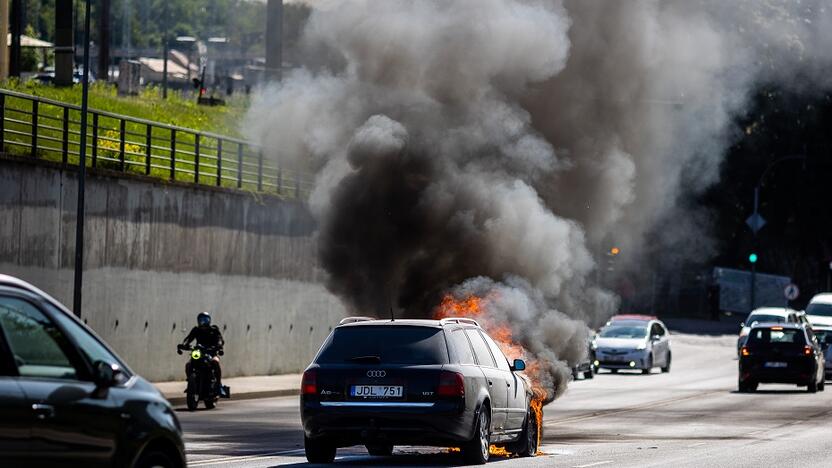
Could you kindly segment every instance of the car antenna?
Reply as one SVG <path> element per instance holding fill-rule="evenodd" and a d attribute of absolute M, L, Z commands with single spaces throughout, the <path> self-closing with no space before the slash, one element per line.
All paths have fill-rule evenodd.
<path fill-rule="evenodd" d="M 391 322 L 395 321 L 395 317 L 393 308 L 390 305 L 390 312 Z"/>

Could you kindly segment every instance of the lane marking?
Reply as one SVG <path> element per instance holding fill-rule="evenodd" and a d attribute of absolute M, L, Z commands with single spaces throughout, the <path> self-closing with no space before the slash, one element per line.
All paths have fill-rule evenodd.
<path fill-rule="evenodd" d="M 204 466 L 214 464 L 251 460 L 266 457 L 297 454 L 304 452 L 304 449 L 296 449 L 290 450 L 272 452 L 262 453 L 245 456 L 239 456 L 223 457 L 205 460 L 201 460 L 193 462 L 188 462 L 188 467 L 199 466 Z"/>
<path fill-rule="evenodd" d="M 574 466 L 574 468 L 586 468 L 603 465 L 608 464 L 614 462 L 611 460 L 605 460 L 607 461 L 602 461 L 579 465 Z"/>
<path fill-rule="evenodd" d="M 549 426 L 554 426 L 596 418 L 621 414 L 648 409 L 664 406 L 671 404 L 708 396 L 719 393 L 723 393 L 727 391 L 726 389 L 720 389 L 701 392 L 691 395 L 652 402 L 647 403 L 628 408 L 607 410 L 603 410 L 585 415 L 581 415 L 561 420 L 549 421 L 544 421 L 544 427 Z"/>
<path fill-rule="evenodd" d="M 698 442 L 700 443 L 696 443 L 685 446 L 688 448 L 692 448 L 701 446 L 706 444 L 706 442 Z"/>

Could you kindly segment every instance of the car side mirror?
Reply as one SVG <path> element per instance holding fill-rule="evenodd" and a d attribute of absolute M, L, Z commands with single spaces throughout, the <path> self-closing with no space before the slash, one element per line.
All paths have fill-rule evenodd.
<path fill-rule="evenodd" d="M 661 340 L 661 336 L 659 335 L 654 335 L 651 337 L 651 341 L 657 341 Z"/>
<path fill-rule="evenodd" d="M 512 370 L 515 371 L 522 371 L 526 369 L 526 365 L 524 361 L 520 359 L 516 359 L 513 361 Z"/>
<path fill-rule="evenodd" d="M 122 373 L 121 368 L 116 364 L 110 364 L 100 360 L 94 363 L 93 376 L 94 382 L 98 388 L 108 388 L 117 384 L 120 380 Z"/>
<path fill-rule="evenodd" d="M 739 326 L 740 328 L 744 328 L 745 327 L 745 323 L 743 322 L 741 322 Z"/>

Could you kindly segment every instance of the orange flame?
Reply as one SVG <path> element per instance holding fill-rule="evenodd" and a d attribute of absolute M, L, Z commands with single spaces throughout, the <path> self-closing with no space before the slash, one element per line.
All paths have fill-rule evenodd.
<path fill-rule="evenodd" d="M 540 374 L 542 367 L 538 361 L 530 356 L 522 346 L 514 340 L 511 327 L 506 323 L 498 322 L 484 315 L 485 309 L 484 305 L 489 299 L 475 296 L 469 296 L 463 299 L 456 299 L 450 295 L 445 295 L 434 311 L 434 319 L 439 319 L 455 317 L 476 319 L 487 333 L 497 344 L 503 353 L 509 360 L 520 359 L 526 359 L 526 369 L 524 373 L 528 376 L 532 384 L 533 398 L 531 404 L 531 409 L 537 424 L 537 438 L 538 454 L 543 453 L 539 450 L 542 433 L 543 407 L 545 402 L 551 400 L 549 393 L 540 382 Z M 508 457 L 513 454 L 501 446 L 491 445 L 489 451 L 491 455 Z"/>

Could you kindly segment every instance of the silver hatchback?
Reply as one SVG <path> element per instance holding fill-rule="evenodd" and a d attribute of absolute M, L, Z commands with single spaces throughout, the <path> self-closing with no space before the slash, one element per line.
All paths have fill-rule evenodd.
<path fill-rule="evenodd" d="M 595 355 L 595 367 L 599 369 L 607 369 L 614 373 L 620 370 L 641 370 L 643 374 L 649 374 L 654 367 L 659 367 L 662 372 L 670 372 L 672 358 L 671 345 L 668 331 L 664 324 L 655 317 L 636 315 L 619 315 L 612 318 L 598 333 L 592 343 Z"/>

